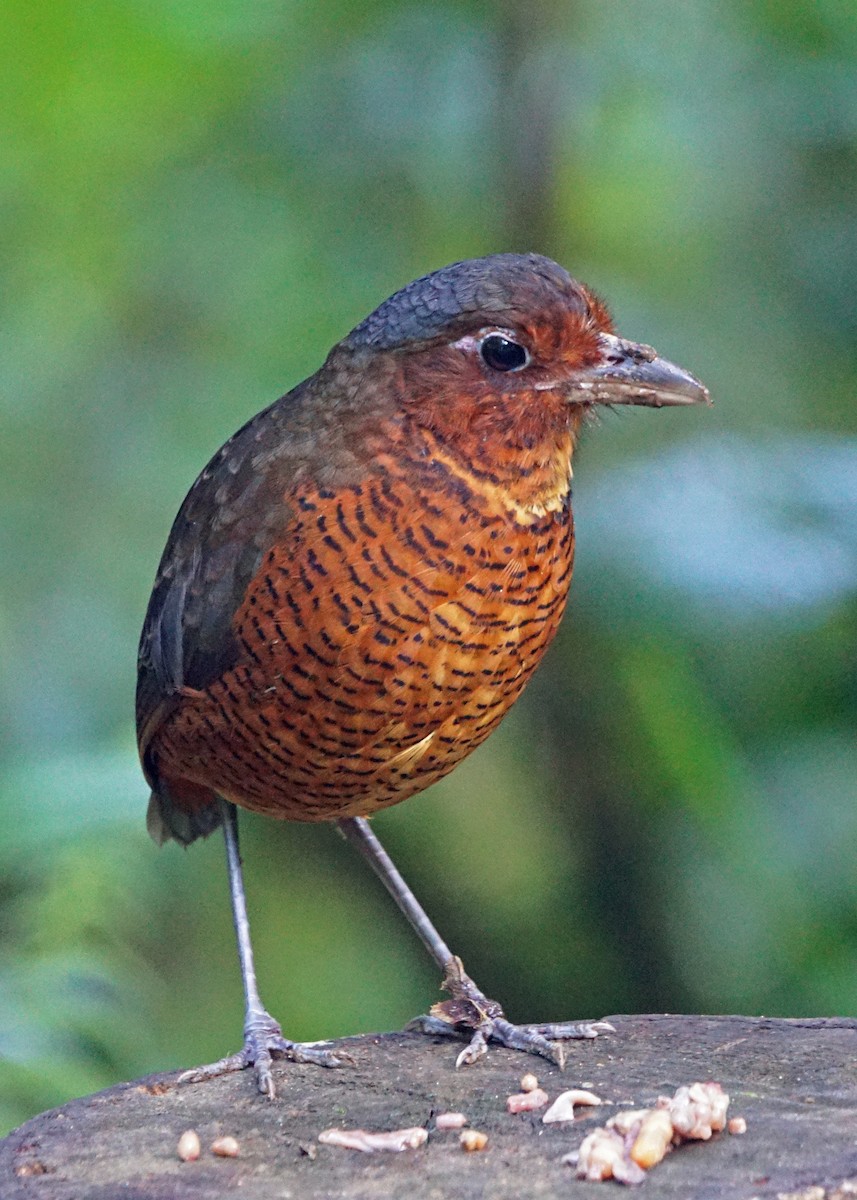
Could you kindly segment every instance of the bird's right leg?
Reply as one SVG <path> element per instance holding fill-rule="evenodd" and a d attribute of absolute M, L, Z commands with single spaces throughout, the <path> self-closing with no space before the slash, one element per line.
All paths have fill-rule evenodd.
<path fill-rule="evenodd" d="M 199 1082 L 225 1073 L 254 1067 L 259 1091 L 273 1099 L 276 1092 L 271 1068 L 273 1057 L 278 1056 L 297 1062 L 308 1062 L 327 1067 L 339 1066 L 349 1061 L 349 1057 L 342 1053 L 338 1055 L 323 1046 L 296 1043 L 284 1037 L 280 1025 L 263 1007 L 257 985 L 246 905 L 238 837 L 237 814 L 235 805 L 220 799 L 233 918 L 237 941 L 245 1001 L 244 1042 L 243 1049 L 214 1063 L 184 1072 L 178 1082 Z"/>
<path fill-rule="evenodd" d="M 544 1057 L 562 1067 L 564 1062 L 563 1040 L 586 1039 L 616 1030 L 608 1022 L 596 1021 L 516 1025 L 507 1020 L 500 1004 L 486 996 L 465 971 L 461 959 L 453 954 L 402 877 L 364 817 L 340 818 L 337 823 L 341 832 L 358 850 L 381 880 L 443 973 L 443 988 L 451 993 L 451 999 L 435 1005 L 430 1014 L 413 1020 L 407 1028 L 426 1033 L 469 1037 L 469 1043 L 458 1055 L 456 1066 L 472 1064 L 487 1052 L 489 1039 L 509 1048 Z"/>

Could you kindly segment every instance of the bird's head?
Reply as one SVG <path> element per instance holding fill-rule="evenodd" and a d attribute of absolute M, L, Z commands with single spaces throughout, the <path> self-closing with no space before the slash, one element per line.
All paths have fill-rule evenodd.
<path fill-rule="evenodd" d="M 386 300 L 351 332 L 344 344 L 399 354 L 414 371 L 446 379 L 481 395 L 556 392 L 572 407 L 596 404 L 686 405 L 709 401 L 708 391 L 693 375 L 657 355 L 652 348 L 617 337 L 606 305 L 553 260 L 534 254 L 500 254 L 453 264 L 416 280 Z"/>
<path fill-rule="evenodd" d="M 384 302 L 349 334 L 341 346 L 349 354 L 385 359 L 397 380 L 396 390 L 402 410 L 444 450 L 478 466 L 490 461 L 494 474 L 504 461 L 511 472 L 543 462 L 546 472 L 570 477 L 570 458 L 576 432 L 586 414 L 603 405 L 631 404 L 656 407 L 708 403 L 709 393 L 699 380 L 646 346 L 617 337 L 606 305 L 553 260 L 534 254 L 499 254 L 453 264 L 411 283 Z"/>

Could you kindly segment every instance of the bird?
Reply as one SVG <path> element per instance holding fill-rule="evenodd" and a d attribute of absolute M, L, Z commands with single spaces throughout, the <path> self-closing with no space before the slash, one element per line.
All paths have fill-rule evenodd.
<path fill-rule="evenodd" d="M 562 1063 L 564 1039 L 595 1036 L 612 1028 L 603 1021 L 517 1026 L 482 992 L 441 937 L 377 838 L 368 818 L 432 785 L 486 739 L 521 693 L 556 633 L 566 604 L 574 557 L 571 487 L 573 449 L 586 420 L 605 405 L 682 406 L 711 402 L 703 383 L 647 346 L 618 336 L 605 303 L 554 261 L 536 253 L 499 253 L 446 265 L 396 291 L 333 347 L 318 371 L 248 421 L 221 447 L 196 479 L 175 518 L 155 579 L 140 641 L 136 709 L 140 758 L 151 792 L 146 826 L 156 842 L 190 843 L 222 826 L 245 1003 L 244 1047 L 215 1063 L 184 1073 L 190 1081 L 251 1067 L 260 1092 L 274 1098 L 274 1059 L 341 1066 L 348 1056 L 325 1045 L 292 1042 L 262 1004 L 256 978 L 239 852 L 237 808 L 284 820 L 334 823 L 378 875 L 437 964 L 449 995 L 411 1027 L 466 1038 L 456 1065 L 474 1064 L 493 1042 Z"/>

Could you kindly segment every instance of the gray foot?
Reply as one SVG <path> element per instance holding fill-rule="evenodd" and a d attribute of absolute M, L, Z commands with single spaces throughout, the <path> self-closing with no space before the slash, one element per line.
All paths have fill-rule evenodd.
<path fill-rule="evenodd" d="M 345 1052 L 336 1053 L 322 1046 L 292 1042 L 283 1036 L 280 1026 L 266 1011 L 255 1015 L 245 1026 L 243 1049 L 216 1062 L 183 1072 L 178 1079 L 179 1084 L 200 1082 L 231 1072 L 253 1067 L 259 1091 L 271 1099 L 275 1098 L 275 1086 L 271 1069 L 273 1058 L 280 1057 L 299 1063 L 312 1063 L 325 1067 L 336 1067 L 353 1062 Z"/>
<path fill-rule="evenodd" d="M 407 1029 L 430 1034 L 455 1037 L 469 1036 L 469 1043 L 458 1055 L 455 1066 L 470 1065 L 487 1053 L 489 1040 L 509 1048 L 540 1056 L 564 1068 L 563 1040 L 596 1038 L 601 1033 L 616 1031 L 610 1023 L 603 1021 L 515 1025 L 506 1020 L 501 1007 L 496 1001 L 488 999 L 465 973 L 460 959 L 454 958 L 447 966 L 442 986 L 452 994 L 452 999 L 435 1005 L 429 1015 L 421 1016 L 408 1024 Z"/>

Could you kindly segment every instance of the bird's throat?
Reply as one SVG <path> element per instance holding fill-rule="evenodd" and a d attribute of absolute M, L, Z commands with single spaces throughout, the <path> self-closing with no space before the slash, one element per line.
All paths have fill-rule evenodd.
<path fill-rule="evenodd" d="M 512 516 L 516 523 L 529 526 L 549 513 L 560 511 L 566 503 L 571 484 L 571 443 L 566 447 L 557 447 L 553 453 L 543 457 L 522 456 L 505 471 L 499 470 L 496 462 L 482 470 L 477 462 L 463 463 L 445 448 L 437 447 L 433 453 L 434 461 L 445 468 L 491 509 Z"/>
<path fill-rule="evenodd" d="M 572 478 L 572 457 L 576 432 L 567 419 L 560 422 L 533 422 L 507 425 L 504 429 L 492 429 L 488 436 L 445 437 L 444 432 L 436 429 L 422 429 L 423 451 L 437 467 L 446 471 L 492 511 L 512 517 L 516 523 L 528 526 L 550 513 L 559 512 L 567 504 Z"/>

